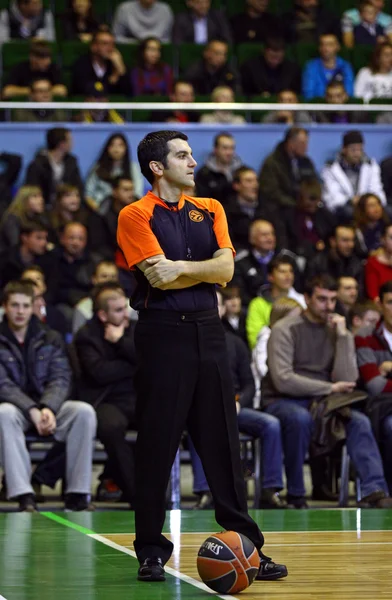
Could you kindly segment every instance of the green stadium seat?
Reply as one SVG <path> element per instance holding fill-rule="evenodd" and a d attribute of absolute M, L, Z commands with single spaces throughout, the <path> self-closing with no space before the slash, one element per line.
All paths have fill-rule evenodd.
<path fill-rule="evenodd" d="M 362 67 L 368 66 L 372 55 L 374 51 L 374 46 L 368 45 L 356 45 L 351 51 L 351 62 L 353 67 L 356 74 Z"/>
<path fill-rule="evenodd" d="M 2 49 L 2 57 L 3 71 L 8 71 L 15 65 L 28 59 L 29 53 L 30 44 L 28 41 L 20 40 L 15 40 L 3 44 Z M 53 60 L 57 62 L 58 48 L 57 43 L 53 42 L 49 42 L 53 53 Z"/>
<path fill-rule="evenodd" d="M 391 106 L 392 104 L 392 99 L 382 98 L 374 98 L 369 101 L 369 104 L 373 104 L 387 105 Z M 375 122 L 378 116 L 382 114 L 384 112 L 382 111 L 376 111 L 378 112 L 373 112 L 369 113 L 369 119 L 371 122 Z"/>
<path fill-rule="evenodd" d="M 249 102 L 254 103 L 277 103 L 277 96 L 275 95 L 266 98 L 265 96 L 261 95 L 256 95 L 249 98 Z M 270 111 L 266 110 L 264 111 L 250 111 L 251 122 L 256 123 L 260 123 L 265 115 Z"/>
<path fill-rule="evenodd" d="M 138 95 L 140 96 L 135 96 L 130 99 L 131 102 L 140 103 L 142 104 L 148 102 L 160 103 L 163 102 L 169 102 L 170 98 L 167 96 L 160 96 Z M 142 110 L 133 110 L 131 116 L 132 122 L 146 122 L 151 121 L 152 110 L 147 109 Z"/>
<path fill-rule="evenodd" d="M 79 41 L 64 41 L 61 45 L 62 68 L 66 69 L 70 69 L 76 61 L 81 55 L 86 54 L 89 50 L 89 45 Z"/>
<path fill-rule="evenodd" d="M 93 6 L 94 14 L 99 17 L 104 17 L 108 15 L 111 4 L 108 0 L 93 0 Z M 55 15 L 58 16 L 63 14 L 66 12 L 68 5 L 68 0 L 54 0 L 53 2 Z"/>
<path fill-rule="evenodd" d="M 246 43 L 238 44 L 236 47 L 235 53 L 237 57 L 238 64 L 240 65 L 248 60 L 257 56 L 261 54 L 263 48 L 263 44 L 248 42 L 250 43 Z"/>
<path fill-rule="evenodd" d="M 318 44 L 308 43 L 299 43 L 292 47 L 293 52 L 295 61 L 303 68 L 306 62 L 310 60 L 319 56 L 318 49 Z"/>

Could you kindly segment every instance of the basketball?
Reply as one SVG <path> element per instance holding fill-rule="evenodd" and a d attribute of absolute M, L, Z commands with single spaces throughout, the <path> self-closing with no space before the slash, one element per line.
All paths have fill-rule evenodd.
<path fill-rule="evenodd" d="M 259 570 L 260 561 L 258 553 L 254 545 L 245 535 L 232 531 L 228 531 L 212 535 L 203 542 L 198 553 L 197 562 L 198 572 L 203 582 L 214 591 L 222 594 L 239 593 L 251 585 Z"/>

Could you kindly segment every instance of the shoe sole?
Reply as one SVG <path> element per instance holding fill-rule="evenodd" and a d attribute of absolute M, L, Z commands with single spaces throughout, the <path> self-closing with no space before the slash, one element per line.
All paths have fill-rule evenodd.
<path fill-rule="evenodd" d="M 156 576 L 145 576 L 145 577 L 138 575 L 137 579 L 140 581 L 149 582 L 161 582 L 166 581 L 166 577 L 164 575 Z"/>
<path fill-rule="evenodd" d="M 274 574 L 258 577 L 256 575 L 255 581 L 268 581 L 276 580 L 287 577 L 288 576 L 288 572 L 286 568 L 285 570 L 278 574 Z"/>

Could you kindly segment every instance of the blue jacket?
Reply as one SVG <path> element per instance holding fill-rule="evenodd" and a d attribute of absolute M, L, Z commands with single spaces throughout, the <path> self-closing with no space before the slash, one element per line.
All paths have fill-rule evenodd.
<path fill-rule="evenodd" d="M 321 58 L 314 59 L 307 62 L 304 69 L 302 83 L 302 94 L 305 99 L 311 99 L 317 97 L 324 97 L 328 83 L 333 79 L 343 82 L 347 93 L 349 97 L 353 97 L 354 83 L 354 74 L 350 63 L 339 57 L 336 58 L 336 67 L 332 77 L 328 79 Z"/>

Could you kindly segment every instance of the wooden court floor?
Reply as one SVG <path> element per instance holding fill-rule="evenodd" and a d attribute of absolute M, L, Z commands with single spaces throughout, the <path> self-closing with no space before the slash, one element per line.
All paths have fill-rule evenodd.
<path fill-rule="evenodd" d="M 211 511 L 171 511 L 167 516 L 165 531 L 174 543 L 175 550 L 167 569 L 168 573 L 166 583 L 153 584 L 139 583 L 136 579 L 137 565 L 132 546 L 134 526 L 133 514 L 127 511 L 82 513 L 0 514 L 0 600 L 153 600 L 208 598 L 216 595 L 203 586 L 199 579 L 196 568 L 196 554 L 201 543 L 211 532 L 220 531 Z M 252 515 L 266 534 L 265 553 L 288 565 L 289 578 L 276 582 L 257 582 L 237 597 L 246 599 L 281 600 L 377 600 L 392 599 L 392 511 L 347 509 L 343 510 L 277 511 L 252 511 Z"/>

